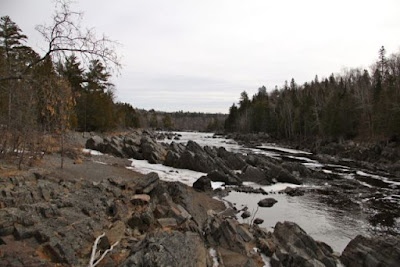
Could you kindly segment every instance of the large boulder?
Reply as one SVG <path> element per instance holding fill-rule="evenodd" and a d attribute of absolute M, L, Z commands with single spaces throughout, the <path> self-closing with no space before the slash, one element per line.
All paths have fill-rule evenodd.
<path fill-rule="evenodd" d="M 180 155 L 176 152 L 171 150 L 168 150 L 164 163 L 164 165 L 172 167 L 176 167 L 179 166 Z"/>
<path fill-rule="evenodd" d="M 283 162 L 281 165 L 281 167 L 287 170 L 292 174 L 297 177 L 309 177 L 312 175 L 312 171 L 308 168 L 303 165 L 303 164 L 296 162 Z"/>
<path fill-rule="evenodd" d="M 244 166 L 245 168 L 246 163 L 241 154 L 229 152 L 223 147 L 219 147 L 217 156 L 224 160 L 225 164 L 230 168 L 234 170 L 241 170 Z"/>
<path fill-rule="evenodd" d="M 283 222 L 285 223 L 278 222 L 275 227 L 273 234 L 274 251 L 274 255 L 271 259 L 271 267 L 284 266 L 290 267 L 301 266 L 322 266 L 333 267 L 337 266 L 337 258 L 334 256 L 333 251 L 329 246 L 322 242 L 316 241 L 311 237 L 301 228 L 296 224 L 292 222 Z"/>
<path fill-rule="evenodd" d="M 199 191 L 204 191 L 202 192 L 208 191 L 212 191 L 211 181 L 207 176 L 203 176 L 201 177 L 193 183 L 193 188 Z"/>
<path fill-rule="evenodd" d="M 203 151 L 203 153 L 194 152 L 187 149 L 181 155 L 179 161 L 179 168 L 182 168 L 201 172 L 208 173 L 214 170 L 215 168 L 215 161 Z"/>
<path fill-rule="evenodd" d="M 248 181 L 253 182 L 264 185 L 268 185 L 271 184 L 272 181 L 268 178 L 267 177 L 262 169 L 255 167 L 251 165 L 248 165 L 244 167 L 240 176 L 239 176 L 242 181 Z"/>
<path fill-rule="evenodd" d="M 184 153 L 182 152 L 185 150 L 185 146 L 181 143 L 172 142 L 170 145 L 170 149 L 174 152 L 178 154 Z"/>
<path fill-rule="evenodd" d="M 154 172 L 151 172 L 144 177 L 138 178 L 135 185 L 136 191 L 136 193 L 141 194 L 149 194 L 152 190 L 156 188 L 159 183 L 160 180 L 158 174 Z"/>
<path fill-rule="evenodd" d="M 240 253 L 246 253 L 246 242 L 251 242 L 254 238 L 253 236 L 244 225 L 240 225 L 236 220 L 228 218 L 222 218 L 213 214 L 208 217 L 207 224 L 205 230 L 206 239 L 211 245 L 216 246 L 220 246 L 227 249 Z"/>
<path fill-rule="evenodd" d="M 167 152 L 164 147 L 160 144 L 156 142 L 148 136 L 144 136 L 141 140 L 141 149 L 143 157 L 151 163 L 155 164 L 160 163 L 162 163 L 165 159 Z"/>
<path fill-rule="evenodd" d="M 298 185 L 302 184 L 302 182 L 287 170 L 276 164 L 270 162 L 265 165 L 264 171 L 265 170 L 266 171 L 266 175 L 271 179 L 275 179 L 277 182 L 286 183 L 298 184 Z"/>
<path fill-rule="evenodd" d="M 86 141 L 85 147 L 89 149 L 96 150 L 100 151 L 101 147 L 101 144 L 103 144 L 104 139 L 98 136 L 94 136 L 90 138 Z"/>
<path fill-rule="evenodd" d="M 272 198 L 267 198 L 263 199 L 258 202 L 258 206 L 263 207 L 271 207 L 275 205 L 278 201 L 276 199 Z"/>
<path fill-rule="evenodd" d="M 387 266 L 399 266 L 400 260 L 400 237 L 377 237 L 369 238 L 359 235 L 349 242 L 342 254 L 340 258 L 342 263 L 347 266 L 362 267 L 366 266 L 370 267 Z"/>

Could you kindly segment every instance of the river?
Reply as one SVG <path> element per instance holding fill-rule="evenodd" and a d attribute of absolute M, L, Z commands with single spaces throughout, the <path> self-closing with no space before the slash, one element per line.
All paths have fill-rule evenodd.
<path fill-rule="evenodd" d="M 369 235 L 372 228 L 363 212 L 350 210 L 327 205 L 313 194 L 306 194 L 302 196 L 289 196 L 278 192 L 288 187 L 297 187 L 297 185 L 279 183 L 269 186 L 263 186 L 252 183 L 243 183 L 249 186 L 262 188 L 278 201 L 272 208 L 257 208 L 257 202 L 265 197 L 264 195 L 232 192 L 223 199 L 235 205 L 238 210 L 247 206 L 253 217 L 241 221 L 249 223 L 254 216 L 265 220 L 260 226 L 271 230 L 278 221 L 292 221 L 296 223 L 315 239 L 327 243 L 337 252 L 341 253 L 350 240 L 359 235 Z M 304 151 L 280 147 L 273 144 L 264 144 L 255 148 L 248 148 L 240 145 L 233 140 L 220 137 L 215 137 L 213 133 L 177 132 L 181 135 L 179 140 L 164 139 L 159 142 L 178 142 L 185 143 L 190 140 L 197 142 L 200 146 L 209 146 L 224 147 L 229 151 L 246 154 L 251 153 L 263 154 L 272 158 L 284 161 L 293 161 L 300 162 L 308 168 L 330 174 L 334 174 L 353 182 L 357 182 L 363 187 L 373 189 L 377 186 L 385 193 L 379 196 L 390 202 L 400 203 L 400 183 L 396 180 L 363 170 L 353 168 L 345 164 L 347 162 L 322 163 L 311 153 Z M 154 172 L 158 173 L 161 179 L 167 181 L 179 181 L 190 186 L 200 177 L 207 174 L 188 170 L 177 169 L 158 164 L 150 164 L 146 161 L 132 160 L 131 169 L 144 173 Z M 328 183 L 322 185 L 320 184 L 307 183 L 300 186 L 305 188 L 330 187 Z M 223 183 L 212 182 L 213 188 L 222 187 Z M 400 229 L 400 221 L 396 218 L 396 229 Z"/>

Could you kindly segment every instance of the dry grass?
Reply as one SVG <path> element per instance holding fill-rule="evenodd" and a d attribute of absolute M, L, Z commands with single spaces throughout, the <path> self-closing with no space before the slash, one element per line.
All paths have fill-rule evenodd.
<path fill-rule="evenodd" d="M 82 164 L 83 163 L 82 159 L 78 158 L 74 160 L 73 164 Z"/>
<path fill-rule="evenodd" d="M 17 169 L 0 169 L 0 178 L 5 177 L 11 177 L 15 176 L 20 175 L 22 171 L 21 171 Z"/>

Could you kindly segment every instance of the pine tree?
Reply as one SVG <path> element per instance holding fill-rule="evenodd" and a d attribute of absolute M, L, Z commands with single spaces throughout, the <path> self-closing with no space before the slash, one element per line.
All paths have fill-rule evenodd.
<path fill-rule="evenodd" d="M 0 17 L 0 52 L 1 56 L 4 60 L 4 64 L 2 72 L 4 76 L 8 76 L 18 74 L 22 71 L 23 67 L 27 64 L 27 60 L 31 56 L 35 56 L 35 53 L 28 47 L 22 44 L 27 40 L 27 36 L 23 34 L 21 30 L 16 23 L 13 22 L 8 16 Z M 9 91 L 6 92 L 8 100 L 7 103 L 7 124 L 9 127 L 12 121 L 13 97 L 17 84 L 12 81 L 3 81 L 4 86 L 1 90 L 4 88 Z"/>

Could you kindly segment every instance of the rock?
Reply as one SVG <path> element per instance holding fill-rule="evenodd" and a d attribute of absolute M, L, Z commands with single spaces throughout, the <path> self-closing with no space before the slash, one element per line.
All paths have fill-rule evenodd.
<path fill-rule="evenodd" d="M 258 202 L 258 206 L 263 207 L 270 207 L 274 206 L 274 204 L 278 202 L 278 201 L 273 198 L 266 198 L 264 199 L 263 199 Z"/>
<path fill-rule="evenodd" d="M 96 150 L 97 150 L 101 149 L 100 145 L 102 144 L 104 140 L 100 137 L 98 136 L 94 136 L 90 138 L 86 141 L 85 147 L 89 149 Z"/>
<path fill-rule="evenodd" d="M 264 253 L 266 256 L 271 257 L 275 253 L 276 247 L 274 242 L 270 239 L 267 239 L 261 238 L 257 240 L 257 244 L 263 254 Z"/>
<path fill-rule="evenodd" d="M 200 229 L 202 228 L 208 217 L 207 213 L 210 209 L 214 210 L 218 212 L 222 211 L 226 209 L 225 204 L 215 199 L 210 198 L 206 194 L 198 192 L 192 188 L 176 182 L 177 183 L 167 183 L 166 194 L 171 197 L 173 201 L 177 206 L 179 211 L 179 205 L 183 207 L 193 218 L 192 218 L 197 224 Z M 159 203 L 166 203 L 164 200 L 159 198 Z M 159 195 L 160 195 L 160 192 L 154 192 Z M 184 215 L 181 211 L 180 216 Z"/>
<path fill-rule="evenodd" d="M 258 225 L 263 223 L 265 221 L 263 219 L 259 218 L 255 218 L 253 222 L 254 224 Z"/>
<path fill-rule="evenodd" d="M 160 225 L 160 226 L 164 228 L 167 227 L 174 227 L 178 225 L 176 219 L 172 218 L 159 218 L 161 219 L 157 219 L 157 221 Z"/>
<path fill-rule="evenodd" d="M 239 177 L 243 181 L 253 182 L 258 184 L 267 185 L 271 184 L 272 181 L 266 177 L 264 171 L 256 167 L 249 165 L 247 165 L 247 166 L 243 168 L 242 173 Z"/>
<path fill-rule="evenodd" d="M 242 157 L 242 155 L 240 154 L 229 152 L 223 147 L 219 147 L 221 148 L 218 148 L 218 157 L 222 158 L 227 166 L 231 169 L 236 170 L 241 170 L 244 166 L 245 168 L 246 163 Z"/>
<path fill-rule="evenodd" d="M 170 149 L 174 152 L 178 154 L 178 155 L 182 154 L 185 149 L 185 146 L 184 145 L 180 143 L 172 142 L 170 145 Z"/>
<path fill-rule="evenodd" d="M 212 191 L 211 181 L 207 176 L 203 176 L 201 177 L 193 183 L 193 188 L 199 191 L 204 191 L 202 192 L 208 191 Z"/>
<path fill-rule="evenodd" d="M 165 159 L 165 157 L 167 153 L 163 146 L 160 144 L 156 142 L 149 137 L 148 136 L 144 136 L 141 140 L 141 148 L 143 157 L 151 163 L 153 164 L 162 163 Z"/>
<path fill-rule="evenodd" d="M 133 196 L 130 201 L 131 201 L 132 204 L 137 205 L 145 205 L 149 203 L 151 198 L 150 197 L 149 195 L 145 194 L 137 194 Z"/>
<path fill-rule="evenodd" d="M 247 211 L 244 211 L 241 215 L 242 218 L 245 219 L 250 217 L 251 215 L 251 213 L 250 212 L 246 210 Z"/>
<path fill-rule="evenodd" d="M 241 185 L 233 188 L 231 189 L 237 192 L 250 193 L 257 194 L 268 195 L 268 194 L 264 189 L 260 188 L 256 188 L 248 186 Z"/>
<path fill-rule="evenodd" d="M 359 235 L 352 240 L 351 240 L 344 250 L 340 258 L 341 262 L 347 266 L 361 267 L 368 266 L 372 267 L 385 266 L 399 266 L 400 258 L 400 237 L 377 237 L 369 238 Z"/>
<path fill-rule="evenodd" d="M 158 174 L 154 172 L 151 172 L 144 177 L 140 178 L 138 182 L 136 184 L 136 193 L 141 194 L 147 194 L 151 192 L 158 184 L 160 179 L 159 178 Z"/>
<path fill-rule="evenodd" d="M 31 237 L 34 236 L 37 231 L 38 230 L 34 227 L 25 227 L 21 225 L 17 224 L 15 224 L 14 227 L 14 235 L 16 239 L 26 239 Z"/>
<path fill-rule="evenodd" d="M 164 164 L 164 165 L 172 167 L 177 167 L 179 165 L 179 161 L 180 157 L 178 153 L 170 150 L 168 150 Z"/>
<path fill-rule="evenodd" d="M 117 139 L 113 139 L 115 140 L 110 142 L 104 145 L 101 152 L 113 155 L 117 157 L 125 157 L 125 155 L 122 144 L 122 140 Z M 117 140 L 119 141 L 116 141 Z"/>
<path fill-rule="evenodd" d="M 182 168 L 201 172 L 208 173 L 214 170 L 216 165 L 214 160 L 208 155 L 203 151 L 201 153 L 197 152 L 194 152 L 187 149 L 181 154 L 179 162 L 179 168 Z"/>
<path fill-rule="evenodd" d="M 278 222 L 275 227 L 273 234 L 273 239 L 275 246 L 275 256 L 271 258 L 271 266 L 286 266 L 290 267 L 299 266 L 320 266 L 335 267 L 337 264 L 337 259 L 334 255 L 332 249 L 327 245 L 321 242 L 317 242 L 312 238 L 302 229 L 297 224 L 290 222 L 286 222 L 282 223 Z"/>
<path fill-rule="evenodd" d="M 308 168 L 303 165 L 303 164 L 295 162 L 283 162 L 281 165 L 281 167 L 287 170 L 291 173 L 293 174 L 296 173 L 303 177 L 309 177 L 312 175 L 312 171 Z"/>
<path fill-rule="evenodd" d="M 211 245 L 218 245 L 224 248 L 240 253 L 245 253 L 246 249 L 246 243 L 244 239 L 239 234 L 237 229 L 238 225 L 237 221 L 230 219 L 223 219 L 216 216 L 213 216 L 208 218 L 206 230 L 205 232 L 207 240 Z"/>
<path fill-rule="evenodd" d="M 280 166 L 269 162 L 266 166 L 266 175 L 270 178 L 282 183 L 288 183 L 297 184 L 299 185 L 303 183 L 297 178 L 286 170 L 284 169 Z"/>
<path fill-rule="evenodd" d="M 300 188 L 296 188 L 288 187 L 287 188 L 283 190 L 283 192 L 290 196 L 302 196 L 304 195 L 304 191 Z"/>
<path fill-rule="evenodd" d="M 246 242 L 249 242 L 253 240 L 254 239 L 253 235 L 249 232 L 247 228 L 246 228 L 242 225 L 238 225 L 236 228 L 237 233 L 239 234 L 242 239 Z"/>
<path fill-rule="evenodd" d="M 211 266 L 212 264 L 209 254 L 202 240 L 198 234 L 191 232 L 167 231 L 157 231 L 157 232 L 147 235 L 145 240 L 135 249 L 131 253 L 131 254 L 120 266 L 126 267 L 131 266 L 195 266 L 202 267 Z"/>
<path fill-rule="evenodd" d="M 123 148 L 123 152 L 128 156 L 126 157 L 131 158 L 139 160 L 144 160 L 144 158 L 141 152 L 139 152 L 140 148 L 139 146 L 135 146 L 126 144 L 125 145 Z"/>
<path fill-rule="evenodd" d="M 241 181 L 235 177 L 216 170 L 216 171 L 209 172 L 207 176 L 211 181 L 218 182 L 223 182 L 227 185 L 240 185 L 241 183 Z"/>
<path fill-rule="evenodd" d="M 121 221 L 116 221 L 111 228 L 107 232 L 106 230 L 106 235 L 108 239 L 108 240 L 111 245 L 119 241 L 124 237 L 126 228 L 125 223 L 124 223 Z"/>
<path fill-rule="evenodd" d="M 154 221 L 153 215 L 151 211 L 147 210 L 147 211 L 140 213 L 134 213 L 127 223 L 132 229 L 137 229 L 143 233 L 147 231 L 153 223 Z"/>

